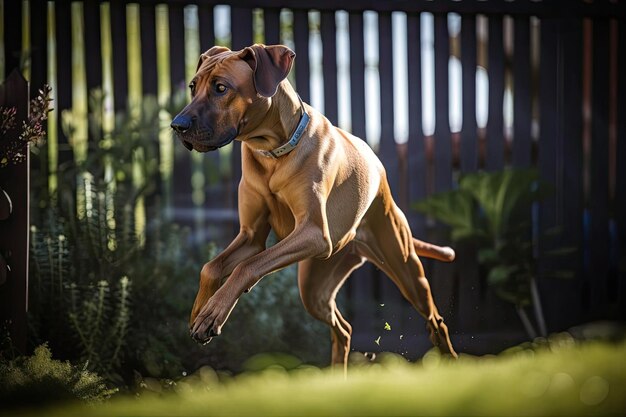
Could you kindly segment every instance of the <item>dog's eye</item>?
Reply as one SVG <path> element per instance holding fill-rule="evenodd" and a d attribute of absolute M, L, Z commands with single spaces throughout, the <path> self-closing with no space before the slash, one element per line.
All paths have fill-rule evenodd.
<path fill-rule="evenodd" d="M 220 94 L 222 94 L 226 92 L 227 88 L 224 84 L 217 83 L 215 86 L 215 91 Z"/>

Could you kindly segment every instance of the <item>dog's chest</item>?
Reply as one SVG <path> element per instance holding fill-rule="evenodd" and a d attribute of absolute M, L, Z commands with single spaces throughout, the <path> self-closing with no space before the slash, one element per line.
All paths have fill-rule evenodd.
<path fill-rule="evenodd" d="M 277 236 L 279 240 L 281 240 L 292 232 L 295 226 L 295 218 L 290 208 L 280 196 L 276 195 L 272 195 L 266 199 L 266 203 L 269 210 L 269 216 L 268 220 L 271 227 Z"/>

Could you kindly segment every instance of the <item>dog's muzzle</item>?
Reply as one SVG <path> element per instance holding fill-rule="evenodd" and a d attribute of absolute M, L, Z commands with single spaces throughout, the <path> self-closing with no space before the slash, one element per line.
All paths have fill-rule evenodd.
<path fill-rule="evenodd" d="M 200 131 L 196 125 L 194 128 L 195 117 L 190 117 L 185 115 L 179 114 L 173 120 L 170 127 L 175 131 L 176 135 L 182 143 L 189 151 L 196 150 L 200 152 L 207 152 L 217 149 L 217 146 L 207 144 L 206 142 L 212 138 L 213 134 L 212 129 L 208 129 L 204 131 Z"/>
<path fill-rule="evenodd" d="M 192 126 L 194 119 L 190 117 L 184 115 L 178 114 L 173 120 L 171 124 L 171 128 L 178 134 L 183 134 L 189 131 Z"/>

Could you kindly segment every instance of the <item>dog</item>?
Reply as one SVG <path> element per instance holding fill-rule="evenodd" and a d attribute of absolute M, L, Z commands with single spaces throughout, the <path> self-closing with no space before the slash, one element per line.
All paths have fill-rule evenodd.
<path fill-rule="evenodd" d="M 206 343 L 219 334 L 241 295 L 249 290 L 264 276 L 297 262 L 299 291 L 306 311 L 332 328 L 332 364 L 347 368 L 352 328 L 339 311 L 335 301 L 336 294 L 349 275 L 366 261 L 372 262 L 394 282 L 402 294 L 425 319 L 431 342 L 444 353 L 456 357 L 447 328 L 434 303 L 419 255 L 449 262 L 456 256 L 451 248 L 437 246 L 413 238 L 406 217 L 393 201 L 383 165 L 364 141 L 333 125 L 323 115 L 301 100 L 287 79 L 296 54 L 286 46 L 256 44 L 238 51 L 219 46 L 213 47 L 200 56 L 196 73 L 190 84 L 192 100 L 172 121 L 171 127 L 186 148 L 200 152 L 213 151 L 236 140 L 241 141 L 242 175 L 238 190 L 239 233 L 224 251 L 202 267 L 198 291 L 189 320 L 191 336 L 200 343 Z M 266 248 L 266 240 L 271 229 L 279 240 L 273 247 Z"/>

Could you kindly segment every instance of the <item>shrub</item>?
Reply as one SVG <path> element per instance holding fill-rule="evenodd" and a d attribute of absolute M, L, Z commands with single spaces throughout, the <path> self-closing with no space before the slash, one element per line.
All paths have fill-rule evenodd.
<path fill-rule="evenodd" d="M 85 369 L 74 366 L 67 362 L 52 359 L 52 353 L 46 344 L 36 347 L 33 356 L 19 357 L 11 361 L 0 361 L 0 404 L 7 408 L 11 407 L 28 405 L 30 406 L 72 400 L 81 400 L 91 403 L 100 402 L 112 396 L 118 390 L 107 388 L 104 379 L 96 374 Z"/>

